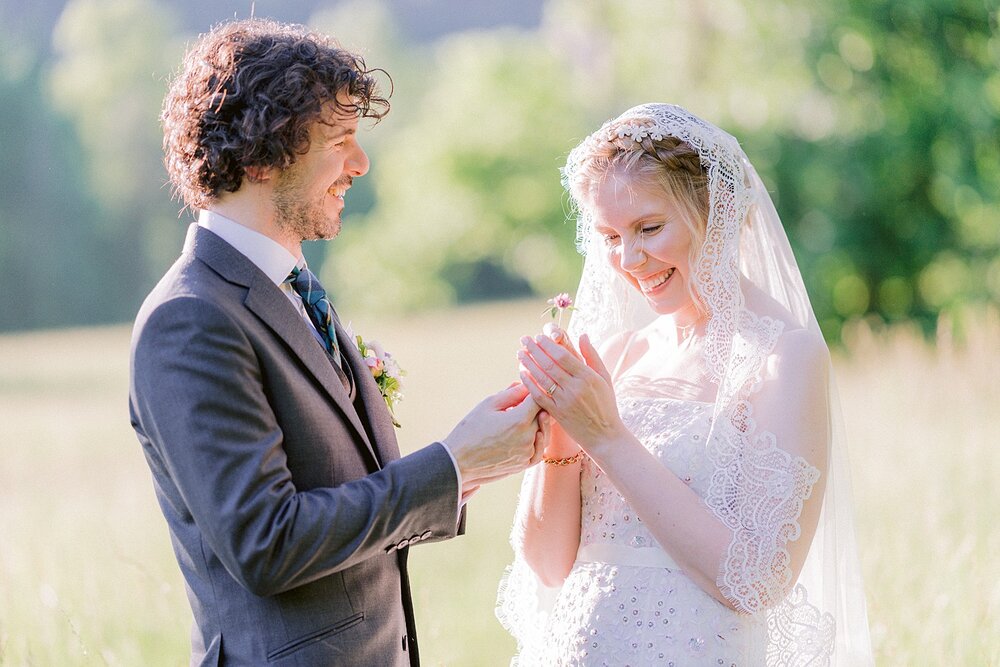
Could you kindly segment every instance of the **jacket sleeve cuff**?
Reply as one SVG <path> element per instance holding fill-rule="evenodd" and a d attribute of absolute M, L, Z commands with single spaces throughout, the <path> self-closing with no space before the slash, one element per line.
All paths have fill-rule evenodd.
<path fill-rule="evenodd" d="M 456 527 L 461 523 L 461 517 L 464 504 L 462 501 L 463 479 L 462 474 L 456 459 L 448 447 L 443 443 L 436 443 L 442 445 L 447 453 L 452 462 L 456 475 L 458 496 L 457 500 Z"/>

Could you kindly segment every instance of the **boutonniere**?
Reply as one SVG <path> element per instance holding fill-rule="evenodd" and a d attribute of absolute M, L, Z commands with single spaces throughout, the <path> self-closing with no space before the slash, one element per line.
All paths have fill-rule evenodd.
<path fill-rule="evenodd" d="M 348 325 L 347 330 L 350 337 L 354 339 L 360 354 L 365 364 L 369 369 L 389 411 L 393 424 L 397 428 L 401 427 L 394 414 L 394 407 L 403 398 L 401 378 L 405 373 L 390 353 L 385 350 L 376 340 L 366 341 L 359 335 L 355 335 Z"/>

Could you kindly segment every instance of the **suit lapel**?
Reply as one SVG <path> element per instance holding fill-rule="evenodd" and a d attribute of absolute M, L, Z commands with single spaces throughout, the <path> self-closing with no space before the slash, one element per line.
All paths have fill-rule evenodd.
<path fill-rule="evenodd" d="M 385 464 L 400 457 L 395 430 L 387 407 L 370 370 L 361 357 L 355 341 L 348 336 L 335 313 L 334 322 L 343 360 L 349 365 L 354 377 L 355 385 L 369 424 L 380 461 Z"/>
<path fill-rule="evenodd" d="M 192 224 L 185 247 L 227 280 L 248 288 L 243 304 L 277 334 L 314 377 L 356 431 L 374 466 L 379 469 L 379 460 L 356 411 L 331 362 L 289 300 L 258 268 L 244 256 L 208 230 Z"/>

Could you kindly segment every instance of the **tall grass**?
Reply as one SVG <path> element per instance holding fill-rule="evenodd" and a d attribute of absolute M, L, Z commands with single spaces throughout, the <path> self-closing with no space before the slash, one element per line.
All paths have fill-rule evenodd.
<path fill-rule="evenodd" d="M 960 325 L 945 320 L 939 329 L 936 347 L 927 346 L 915 331 L 904 326 L 881 331 L 859 324 L 847 333 L 848 354 L 838 359 L 838 376 L 851 444 L 855 496 L 873 639 L 880 665 L 1000 665 L 1000 533 L 996 526 L 1000 502 L 1000 318 L 996 310 L 966 314 Z"/>
<path fill-rule="evenodd" d="M 190 612 L 143 458 L 129 426 L 126 405 L 128 330 L 123 327 L 0 336 L 0 665 L 185 665 Z M 1000 374 L 1000 319 L 993 313 L 967 319 L 958 338 L 946 326 L 935 348 L 906 327 L 883 331 L 857 324 L 848 334 L 846 352 L 835 357 L 851 448 L 861 547 L 875 647 L 879 665 L 1000 665 L 997 639 L 1000 635 L 1000 534 L 991 524 L 1000 505 L 997 380 Z M 410 451 L 442 436 L 477 400 L 514 379 L 517 336 L 540 328 L 538 303 L 517 302 L 460 309 L 403 320 L 357 320 L 357 332 L 380 340 L 407 368 L 406 398 L 399 410 L 401 447 Z M 423 657 L 427 665 L 505 665 L 514 646 L 492 615 L 496 583 L 511 554 L 506 540 L 519 481 L 514 478 L 483 489 L 470 504 L 467 536 L 453 541 L 415 547 L 410 559 Z"/>

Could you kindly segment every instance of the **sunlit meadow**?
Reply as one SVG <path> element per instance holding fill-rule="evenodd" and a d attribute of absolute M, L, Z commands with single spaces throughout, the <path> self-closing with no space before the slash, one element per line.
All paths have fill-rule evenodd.
<path fill-rule="evenodd" d="M 116 327 L 1 336 L 0 346 L 0 665 L 187 665 L 187 634 L 191 616 L 144 462 L 128 422 L 126 403 L 128 328 Z M 835 358 L 850 444 L 859 530 L 874 646 L 879 665 L 1000 665 L 1000 568 L 1000 533 L 992 524 L 999 506 L 1000 449 L 996 446 L 1000 425 L 1000 322 L 995 313 L 943 327 L 935 348 L 904 327 L 881 332 L 858 324 L 847 333 L 847 349 Z M 440 312 L 402 320 L 355 320 L 357 332 L 380 340 L 407 368 L 406 397 L 398 412 L 402 448 L 409 451 L 443 435 L 483 395 L 507 385 L 514 377 L 517 336 L 540 328 L 541 302 L 512 302 Z M 496 583 L 511 554 L 506 539 L 517 491 L 516 478 L 482 490 L 470 506 L 467 536 L 450 542 L 416 547 L 411 558 L 423 657 L 427 665 L 505 665 L 514 646 L 492 615 Z"/>

